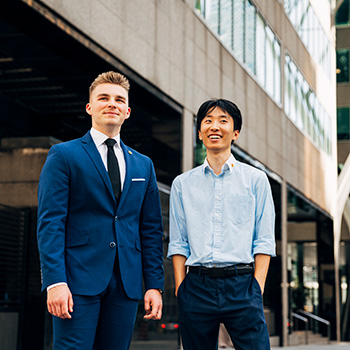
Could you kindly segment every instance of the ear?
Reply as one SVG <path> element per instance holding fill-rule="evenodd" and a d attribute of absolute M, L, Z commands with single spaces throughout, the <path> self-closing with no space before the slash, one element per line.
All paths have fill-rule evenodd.
<path fill-rule="evenodd" d="M 233 141 L 236 141 L 238 139 L 239 135 L 240 132 L 238 130 L 234 130 L 232 138 Z"/>
<path fill-rule="evenodd" d="M 131 112 L 131 108 L 129 107 L 128 106 L 127 114 L 125 119 L 128 119 L 130 116 Z"/>
<path fill-rule="evenodd" d="M 199 140 L 202 140 L 202 135 L 200 130 L 199 129 L 198 134 Z"/>
<path fill-rule="evenodd" d="M 92 115 L 91 108 L 91 107 L 90 103 L 87 103 L 86 106 L 86 112 L 90 115 Z"/>

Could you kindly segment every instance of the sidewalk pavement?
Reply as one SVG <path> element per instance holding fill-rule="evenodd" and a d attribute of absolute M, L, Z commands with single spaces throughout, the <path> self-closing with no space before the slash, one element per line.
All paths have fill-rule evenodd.
<path fill-rule="evenodd" d="M 318 344 L 302 345 L 298 346 L 282 347 L 272 347 L 271 350 L 283 349 L 288 350 L 350 350 L 350 342 L 342 342 L 340 343 L 332 342 L 329 344 Z"/>
<path fill-rule="evenodd" d="M 272 347 L 271 350 L 285 349 L 286 350 L 350 350 L 350 342 L 344 342 L 340 343 L 332 342 L 329 344 L 316 344 L 295 346 L 285 347 Z M 130 349 L 133 350 L 176 350 L 177 348 L 177 342 L 175 341 L 169 343 L 169 341 L 138 341 L 132 343 Z M 223 349 L 226 350 L 235 350 L 232 348 L 220 348 L 219 350 Z"/>

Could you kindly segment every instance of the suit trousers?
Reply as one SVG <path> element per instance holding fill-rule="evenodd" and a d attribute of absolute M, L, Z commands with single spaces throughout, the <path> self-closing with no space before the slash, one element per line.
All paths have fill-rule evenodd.
<path fill-rule="evenodd" d="M 195 273 L 188 273 L 178 289 L 179 320 L 180 330 L 184 350 L 217 350 L 218 335 L 220 323 L 224 324 L 231 338 L 236 350 L 266 350 L 270 349 L 269 337 L 263 310 L 263 304 L 261 290 L 259 285 L 253 274 L 249 274 L 223 278 L 213 278 Z"/>
<path fill-rule="evenodd" d="M 53 316 L 54 350 L 66 350 L 70 349 L 79 350 L 124 350 L 129 349 L 137 312 L 138 300 L 130 299 L 126 294 L 123 287 L 118 266 L 115 266 L 111 280 L 108 286 L 101 294 L 94 296 L 73 295 L 73 311 L 71 319 L 63 319 Z"/>

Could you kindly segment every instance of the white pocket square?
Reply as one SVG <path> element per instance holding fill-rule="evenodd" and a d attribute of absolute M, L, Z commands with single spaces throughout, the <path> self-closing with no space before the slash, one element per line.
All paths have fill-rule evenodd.
<path fill-rule="evenodd" d="M 132 181 L 145 181 L 145 178 L 133 178 Z"/>

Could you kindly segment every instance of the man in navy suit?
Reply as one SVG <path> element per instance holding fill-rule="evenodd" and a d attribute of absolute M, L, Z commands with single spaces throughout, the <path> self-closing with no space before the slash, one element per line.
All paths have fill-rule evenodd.
<path fill-rule="evenodd" d="M 121 125 L 131 115 L 128 103 L 129 81 L 117 72 L 108 72 L 99 75 L 90 87 L 90 95 L 86 110 L 92 118 L 92 129 L 80 139 L 54 145 L 50 150 L 40 178 L 38 194 L 38 242 L 43 280 L 42 289 L 47 289 L 47 310 L 53 315 L 54 349 L 87 349 L 116 350 L 129 348 L 139 300 L 143 295 L 142 278 L 145 286 L 144 302 L 147 319 L 160 319 L 162 312 L 162 293 L 164 282 L 162 239 L 162 222 L 158 189 L 153 164 L 149 158 L 124 145 L 120 138 Z"/>

